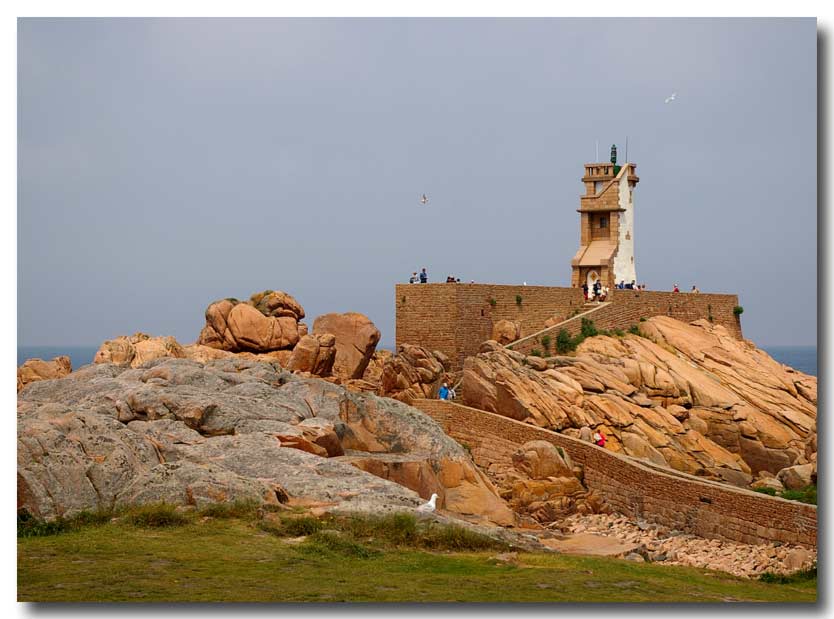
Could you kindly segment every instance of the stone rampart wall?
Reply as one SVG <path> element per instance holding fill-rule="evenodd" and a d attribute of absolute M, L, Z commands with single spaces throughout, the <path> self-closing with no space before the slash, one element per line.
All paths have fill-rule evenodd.
<path fill-rule="evenodd" d="M 815 547 L 817 543 L 817 511 L 815 506 L 782 499 L 701 479 L 679 472 L 654 466 L 573 438 L 494 414 L 441 400 L 417 400 L 412 404 L 441 424 L 448 435 L 469 447 L 476 463 L 483 468 L 511 466 L 511 454 L 523 443 L 533 440 L 545 440 L 564 449 L 575 462 L 583 466 L 586 486 L 599 492 L 613 509 L 624 514 L 705 537 L 755 544 L 777 541 Z"/>
<path fill-rule="evenodd" d="M 740 320 L 733 312 L 738 303 L 737 295 L 715 294 L 700 294 L 623 290 L 616 290 L 608 300 L 612 301 L 586 316 L 595 323 L 596 329 L 607 330 L 619 329 L 625 331 L 635 325 L 639 326 L 641 318 L 664 315 L 686 322 L 712 317 L 712 321 L 725 327 L 734 337 L 742 338 Z M 550 352 L 555 354 L 555 343 L 558 332 L 564 329 L 572 336 L 580 332 L 582 316 L 578 316 L 561 324 L 525 337 L 513 344 L 511 349 L 527 354 L 536 349 L 546 353 L 541 343 L 543 335 L 549 336 L 551 343 Z"/>
<path fill-rule="evenodd" d="M 540 332 L 549 317 L 564 320 L 585 309 L 581 289 L 565 287 L 438 283 L 434 284 L 400 284 L 396 286 L 396 344 L 410 343 L 441 351 L 450 358 L 454 369 L 462 369 L 464 359 L 477 353 L 480 344 L 491 337 L 493 325 L 500 320 L 505 319 L 520 323 L 522 338 Z M 659 315 L 668 315 L 686 322 L 711 316 L 716 323 L 725 325 L 735 337 L 742 337 L 740 321 L 732 312 L 738 301 L 736 295 L 675 293 L 648 291 L 614 290 L 610 296 L 611 304 L 590 315 L 598 329 L 627 329 L 643 318 Z M 571 334 L 578 332 L 581 321 L 577 318 L 563 327 L 554 328 L 550 334 L 553 341 L 559 329 L 566 327 Z M 528 353 L 534 348 L 542 348 L 533 339 L 516 349 Z"/>

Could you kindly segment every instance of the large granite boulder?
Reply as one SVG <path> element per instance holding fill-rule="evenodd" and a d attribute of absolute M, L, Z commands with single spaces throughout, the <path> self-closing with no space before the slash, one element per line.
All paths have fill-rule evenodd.
<path fill-rule="evenodd" d="M 198 337 L 197 344 L 228 351 L 237 352 L 245 351 L 257 353 L 264 353 L 279 350 L 292 349 L 303 335 L 307 333 L 305 324 L 299 322 L 305 315 L 302 307 L 292 296 L 282 291 L 265 291 L 252 295 L 249 301 L 243 302 L 230 298 L 219 300 L 210 304 L 205 313 L 206 323 Z"/>
<path fill-rule="evenodd" d="M 513 321 L 503 319 L 496 322 L 493 326 L 491 340 L 496 340 L 500 345 L 505 345 L 517 340 L 521 337 L 521 330 L 520 323 Z"/>
<path fill-rule="evenodd" d="M 309 334 L 302 337 L 293 349 L 286 365 L 287 369 L 291 371 L 306 372 L 316 376 L 325 377 L 331 374 L 336 355 L 335 338 L 332 334 L 325 333 L 321 334 Z"/>
<path fill-rule="evenodd" d="M 183 358 L 187 355 L 181 346 L 173 336 L 154 337 L 140 332 L 130 336 L 120 336 L 111 340 L 107 340 L 100 346 L 93 359 L 93 363 L 111 363 L 121 366 L 137 367 L 151 360 L 164 357 Z"/>
<path fill-rule="evenodd" d="M 407 344 L 401 344 L 395 354 L 387 357 L 383 365 L 378 394 L 400 400 L 407 403 L 415 399 L 436 397 L 439 388 L 446 378 L 446 368 L 448 364 L 448 357 L 437 351 L 433 352 L 419 346 Z"/>
<path fill-rule="evenodd" d="M 71 360 L 69 356 L 57 356 L 50 361 L 46 361 L 38 358 L 28 359 L 21 365 L 17 368 L 17 390 L 18 392 L 27 385 L 35 381 L 59 378 L 67 375 L 72 371 Z"/>
<path fill-rule="evenodd" d="M 351 312 L 342 314 L 334 313 L 326 314 L 318 317 L 314 322 L 312 330 L 313 334 L 331 334 L 335 336 L 336 355 L 333 367 L 333 374 L 344 379 L 361 379 L 380 339 L 380 332 L 368 317 L 359 313 Z"/>
<path fill-rule="evenodd" d="M 487 341 L 478 355 L 465 360 L 462 392 L 465 404 L 570 435 L 584 427 L 603 431 L 608 437 L 607 448 L 660 465 L 738 485 L 748 485 L 761 470 L 774 474 L 790 466 L 815 462 L 816 378 L 780 365 L 750 342 L 736 340 L 722 327 L 703 320 L 688 324 L 660 315 L 639 324 L 643 337 L 630 334 L 622 338 L 599 336 L 586 339 L 572 356 L 555 356 L 532 363 L 530 358 Z"/>
<path fill-rule="evenodd" d="M 156 358 L 135 369 L 106 362 L 87 366 L 61 379 L 35 382 L 22 389 L 18 398 L 18 507 L 42 519 L 71 515 L 82 510 L 162 500 L 189 505 L 246 498 L 272 503 L 290 499 L 315 502 L 335 511 L 410 509 L 429 497 L 429 490 L 441 494 L 441 508 L 484 522 L 512 524 L 515 517 L 461 447 L 442 432 L 441 427 L 423 413 L 400 402 L 367 394 L 355 394 L 327 381 L 300 378 L 273 363 L 237 357 L 200 362 L 179 358 Z"/>

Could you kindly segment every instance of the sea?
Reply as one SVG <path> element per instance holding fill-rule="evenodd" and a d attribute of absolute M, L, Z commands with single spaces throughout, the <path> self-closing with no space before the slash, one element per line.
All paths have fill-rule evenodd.
<path fill-rule="evenodd" d="M 20 346 L 17 351 L 17 364 L 21 364 L 27 359 L 36 357 L 47 360 L 62 355 L 68 355 L 71 359 L 73 368 L 76 369 L 84 365 L 91 363 L 98 348 L 97 346 Z M 771 347 L 761 347 L 777 361 L 810 375 L 817 376 L 817 346 L 769 346 Z M 380 348 L 392 350 L 394 346 L 384 346 L 380 344 Z"/>

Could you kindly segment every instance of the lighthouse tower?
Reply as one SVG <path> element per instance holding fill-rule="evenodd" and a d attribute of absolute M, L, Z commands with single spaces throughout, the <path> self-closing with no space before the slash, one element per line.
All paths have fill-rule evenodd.
<path fill-rule="evenodd" d="M 585 194 L 580 197 L 580 246 L 571 263 L 572 269 L 571 286 L 580 288 L 585 282 L 590 289 L 598 279 L 605 286 L 613 287 L 623 280 L 627 284 L 637 280 L 634 259 L 634 210 L 633 191 L 639 180 L 635 173 L 636 164 L 626 163 L 622 166 L 617 165 L 617 145 L 612 145 L 610 163 L 585 163 L 585 173 L 581 180 L 585 185 Z"/>

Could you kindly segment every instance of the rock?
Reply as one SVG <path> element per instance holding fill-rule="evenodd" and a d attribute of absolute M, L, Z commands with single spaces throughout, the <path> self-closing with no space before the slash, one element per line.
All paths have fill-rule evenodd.
<path fill-rule="evenodd" d="M 646 562 L 642 555 L 635 552 L 631 552 L 623 557 L 625 560 L 639 563 Z"/>
<path fill-rule="evenodd" d="M 348 313 L 342 314 L 333 313 L 320 316 L 313 323 L 313 334 L 330 333 L 336 337 L 336 356 L 333 368 L 333 373 L 343 378 L 361 379 L 380 339 L 380 332 L 368 318 L 362 314 L 356 313 Z"/>
<path fill-rule="evenodd" d="M 112 340 L 105 341 L 96 353 L 93 360 L 94 363 L 111 363 L 121 366 L 138 367 L 154 359 L 167 357 L 178 358 L 184 358 L 186 354 L 182 346 L 172 336 L 152 337 L 143 333 L 137 333 L 131 336 L 121 336 Z"/>
<path fill-rule="evenodd" d="M 781 470 L 777 473 L 777 478 L 787 490 L 800 490 L 812 484 L 812 473 L 815 465 L 810 464 L 799 465 L 788 467 Z"/>
<path fill-rule="evenodd" d="M 689 324 L 658 315 L 640 324 L 647 337 L 628 335 L 622 338 L 598 336 L 585 339 L 577 348 L 575 356 L 557 356 L 545 360 L 504 349 L 496 342 L 485 342 L 477 355 L 465 359 L 462 382 L 462 400 L 466 405 L 571 435 L 584 427 L 604 431 L 608 439 L 606 448 L 689 473 L 745 487 L 756 473 L 812 463 L 815 452 L 815 378 L 786 369 L 747 341 L 736 340 L 722 327 L 702 320 Z"/>
<path fill-rule="evenodd" d="M 333 511 L 383 511 L 410 509 L 425 501 L 415 491 L 342 461 L 347 449 L 365 451 L 365 457 L 407 458 L 432 475 L 445 497 L 445 509 L 487 523 L 514 524 L 514 515 L 460 447 L 435 422 L 421 412 L 394 400 L 349 393 L 343 388 L 319 379 L 301 379 L 268 363 L 238 356 L 201 363 L 181 358 L 157 358 L 136 369 L 109 363 L 90 365 L 59 379 L 34 382 L 20 392 L 18 402 L 18 508 L 35 516 L 48 519 L 111 506 L 164 500 L 181 505 L 198 505 L 206 502 L 252 499 L 262 502 L 311 501 Z"/>
<path fill-rule="evenodd" d="M 443 362 L 438 354 L 422 347 L 405 344 L 399 346 L 396 354 L 388 357 L 383 364 L 379 391 L 380 395 L 393 398 L 407 403 L 415 399 L 436 397 L 438 390 L 444 381 L 449 382 Z"/>
<path fill-rule="evenodd" d="M 250 299 L 250 303 L 260 312 L 265 316 L 276 317 L 292 317 L 297 323 L 306 316 L 302 307 L 295 298 L 283 291 L 268 291 L 254 294 Z"/>
<path fill-rule="evenodd" d="M 496 322 L 493 326 L 491 340 L 497 341 L 500 345 L 506 345 L 521 338 L 521 330 L 520 323 L 504 319 L 503 319 Z"/>
<path fill-rule="evenodd" d="M 512 456 L 513 466 L 530 480 L 542 480 L 552 477 L 573 477 L 573 464 L 568 454 L 563 450 L 556 447 L 547 441 L 535 440 L 523 444 Z"/>
<path fill-rule="evenodd" d="M 805 548 L 798 547 L 791 550 L 787 553 L 784 559 L 784 566 L 790 571 L 798 570 L 809 566 L 814 556 Z"/>
<path fill-rule="evenodd" d="M 304 317 L 304 310 L 292 296 L 282 291 L 266 291 L 254 294 L 248 303 L 229 298 L 213 302 L 206 310 L 205 315 L 206 322 L 196 344 L 233 352 L 246 351 L 260 353 L 293 348 L 302 336 L 306 334 L 306 326 L 298 321 Z"/>
<path fill-rule="evenodd" d="M 314 376 L 325 377 L 331 374 L 336 352 L 335 343 L 335 336 L 325 333 L 316 335 L 304 335 L 295 346 L 287 362 L 286 368 L 291 371 L 308 372 Z"/>
<path fill-rule="evenodd" d="M 49 361 L 45 361 L 38 358 L 28 359 L 21 365 L 17 368 L 17 391 L 19 392 L 27 385 L 33 382 L 41 380 L 47 380 L 59 378 L 68 375 L 72 370 L 70 357 L 66 356 L 58 356 Z"/>
<path fill-rule="evenodd" d="M 757 480 L 750 484 L 750 487 L 755 490 L 762 489 L 770 489 L 777 493 L 783 492 L 785 488 L 781 482 L 774 477 L 766 477 Z"/>
<path fill-rule="evenodd" d="M 233 307 L 228 316 L 228 328 L 236 344 L 236 350 L 258 352 L 265 352 L 294 347 L 299 340 L 298 323 L 293 317 L 285 316 L 276 318 L 267 316 L 251 305 L 240 303 Z"/>

